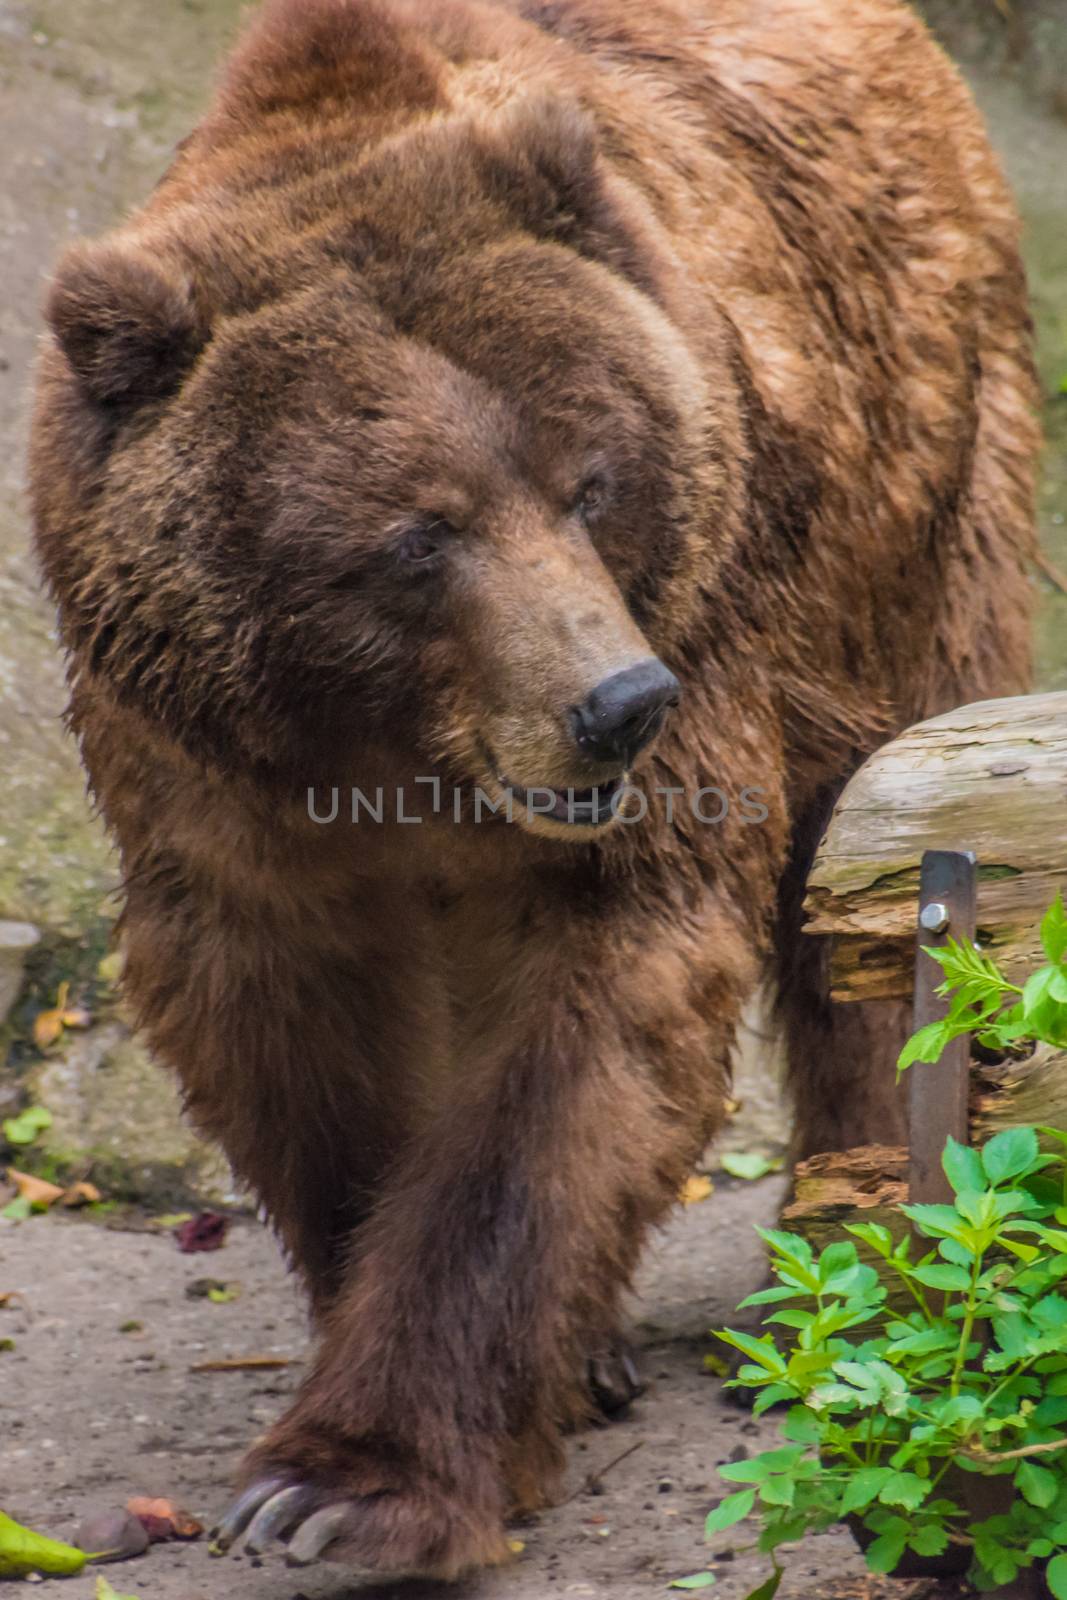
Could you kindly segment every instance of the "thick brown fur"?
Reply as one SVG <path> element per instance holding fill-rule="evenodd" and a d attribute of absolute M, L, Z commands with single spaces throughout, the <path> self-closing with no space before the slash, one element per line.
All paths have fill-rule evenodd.
<path fill-rule="evenodd" d="M 123 852 L 128 989 L 153 1048 L 179 1072 L 191 1113 L 262 1199 L 313 1297 L 319 1353 L 297 1400 L 248 1465 L 352 1504 L 346 1551 L 366 1567 L 451 1574 L 501 1555 L 504 1514 L 553 1494 L 561 1430 L 586 1412 L 582 1359 L 614 1336 L 617 1306 L 639 1248 L 722 1115 L 737 1010 L 770 962 L 790 1029 L 801 1150 L 886 1132 L 893 1116 L 876 1063 L 897 1027 L 828 1005 L 820 948 L 798 936 L 803 875 L 835 794 L 858 763 L 894 730 L 954 704 L 1026 686 L 1034 429 L 1028 326 L 1014 212 L 966 92 L 915 17 L 890 0 L 269 0 L 226 67 L 214 104 L 146 206 L 108 239 L 64 256 L 51 291 L 31 459 L 38 542 L 70 657 L 72 716 L 95 791 Z M 590 785 L 612 775 L 581 759 L 566 734 L 566 710 L 603 678 L 655 653 L 682 681 L 682 701 L 634 777 L 652 798 L 647 818 L 591 833 L 471 816 L 473 787 Z M 404 790 L 419 824 L 347 822 L 350 786 Z M 720 826 L 696 821 L 688 797 L 713 784 L 732 799 Z M 339 786 L 342 814 L 330 827 L 308 817 L 308 785 Z M 762 790 L 762 823 L 738 802 L 744 787 Z"/>

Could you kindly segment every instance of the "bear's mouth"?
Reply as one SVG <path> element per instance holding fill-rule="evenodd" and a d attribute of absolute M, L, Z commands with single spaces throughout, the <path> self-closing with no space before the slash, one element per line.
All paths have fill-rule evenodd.
<path fill-rule="evenodd" d="M 615 819 L 614 802 L 624 787 L 625 777 L 620 775 L 599 786 L 583 789 L 557 789 L 546 785 L 527 788 L 500 775 L 497 781 L 516 803 L 527 810 L 528 815 L 573 826 L 599 827 Z"/>
<path fill-rule="evenodd" d="M 590 828 L 602 827 L 616 819 L 616 802 L 626 783 L 626 773 L 621 773 L 598 785 L 586 788 L 559 788 L 549 785 L 524 786 L 507 777 L 499 768 L 488 747 L 483 745 L 483 753 L 497 783 L 515 806 L 525 808 L 529 820 L 540 819 L 565 825 Z"/>

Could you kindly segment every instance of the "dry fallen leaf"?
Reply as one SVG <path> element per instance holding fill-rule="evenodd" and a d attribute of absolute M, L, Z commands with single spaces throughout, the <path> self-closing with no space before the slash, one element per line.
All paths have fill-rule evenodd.
<path fill-rule="evenodd" d="M 203 1525 L 187 1511 L 166 1498 L 132 1497 L 127 1503 L 127 1511 L 138 1520 L 152 1542 L 161 1542 L 172 1539 L 190 1540 L 198 1538 L 203 1532 Z"/>
<path fill-rule="evenodd" d="M 44 1051 L 60 1038 L 63 1028 L 61 1012 L 57 1009 L 50 1009 L 39 1013 L 34 1021 L 32 1031 L 33 1042 L 39 1050 Z"/>
<path fill-rule="evenodd" d="M 230 1219 L 218 1213 L 206 1211 L 195 1216 L 177 1228 L 175 1234 L 179 1249 L 185 1254 L 220 1249 L 225 1242 Z"/>
<path fill-rule="evenodd" d="M 7 1171 L 7 1178 L 15 1185 L 19 1198 L 28 1201 L 32 1206 L 46 1209 L 62 1197 L 64 1190 L 59 1186 L 45 1180 L 9 1167 Z"/>
<path fill-rule="evenodd" d="M 711 1179 L 705 1175 L 699 1174 L 693 1174 L 687 1179 L 680 1192 L 679 1198 L 682 1204 L 687 1206 L 701 1202 L 711 1195 L 714 1187 Z"/>
<path fill-rule="evenodd" d="M 246 1357 L 222 1358 L 200 1362 L 190 1366 L 189 1371 L 200 1373 L 245 1370 L 262 1370 L 283 1369 L 293 1364 L 299 1358 L 290 1358 L 261 1355 L 251 1355 Z"/>
<path fill-rule="evenodd" d="M 33 1042 L 42 1052 L 60 1039 L 65 1028 L 85 1028 L 91 1026 L 92 1016 L 84 1007 L 68 1005 L 70 983 L 65 982 L 59 985 L 55 1007 L 40 1012 L 34 1020 L 32 1031 Z"/>
<path fill-rule="evenodd" d="M 59 1197 L 59 1203 L 66 1208 L 76 1208 L 84 1205 L 99 1203 L 102 1198 L 101 1192 L 92 1184 L 86 1181 L 79 1181 L 70 1185 Z"/>

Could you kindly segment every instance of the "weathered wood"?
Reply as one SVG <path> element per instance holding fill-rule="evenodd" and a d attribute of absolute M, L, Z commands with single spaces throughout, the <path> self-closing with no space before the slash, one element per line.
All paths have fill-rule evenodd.
<path fill-rule="evenodd" d="M 908 1152 L 904 1147 L 871 1145 L 858 1146 L 846 1151 L 821 1153 L 798 1163 L 795 1169 L 793 1198 L 783 1211 L 782 1220 L 792 1225 L 814 1216 L 830 1222 L 836 1212 L 847 1216 L 856 1211 L 871 1211 L 898 1205 L 907 1199 Z"/>
<path fill-rule="evenodd" d="M 904 1226 L 897 1208 L 908 1199 L 909 1151 L 903 1147 L 873 1145 L 820 1154 L 796 1164 L 793 1197 L 782 1213 L 783 1224 L 806 1236 L 816 1250 L 843 1237 L 844 1223 L 873 1220 L 889 1227 L 896 1235 Z M 969 1110 L 969 1142 L 978 1147 L 1001 1129 L 1030 1123 L 1067 1128 L 1067 1052 L 1039 1045 L 1027 1059 L 1009 1059 L 994 1067 L 972 1061 Z"/>
<path fill-rule="evenodd" d="M 913 935 L 918 900 L 919 862 L 925 849 L 972 850 L 978 857 L 978 940 L 1012 975 L 1040 961 L 1039 921 L 1058 888 L 1067 887 L 1067 691 L 976 703 L 918 724 L 877 752 L 854 776 L 841 797 L 809 876 L 805 933 L 834 935 L 831 963 L 832 992 L 837 999 L 906 998 L 912 994 L 914 964 Z"/>
<path fill-rule="evenodd" d="M 782 1226 L 805 1237 L 817 1254 L 828 1245 L 849 1237 L 844 1231 L 845 1224 L 857 1222 L 876 1223 L 889 1228 L 895 1239 L 907 1231 L 907 1224 L 897 1208 L 908 1199 L 907 1173 L 909 1160 L 908 1150 L 900 1147 L 862 1146 L 847 1151 L 822 1153 L 798 1164 L 794 1172 L 794 1197 L 782 1212 Z M 854 1240 L 860 1259 L 870 1265 L 876 1264 L 876 1254 L 860 1241 Z"/>
<path fill-rule="evenodd" d="M 1008 1061 L 996 1067 L 973 1065 L 972 1070 L 970 1109 L 971 1142 L 978 1145 L 1004 1128 L 1029 1124 L 1042 1124 L 1060 1129 L 1067 1128 L 1067 1052 L 1040 1045 L 1028 1059 Z"/>

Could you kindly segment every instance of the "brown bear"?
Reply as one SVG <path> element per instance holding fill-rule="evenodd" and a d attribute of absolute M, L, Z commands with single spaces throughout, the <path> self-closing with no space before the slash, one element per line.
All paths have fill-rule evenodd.
<path fill-rule="evenodd" d="M 895 1119 L 881 1072 L 899 1017 L 828 1005 L 818 944 L 799 938 L 800 890 L 813 845 L 842 782 L 880 741 L 926 713 L 1025 685 L 1034 426 L 1027 314 L 1014 211 L 965 89 L 914 16 L 892 0 L 268 0 L 226 67 L 213 104 L 146 205 L 103 242 L 70 249 L 52 284 L 31 455 L 37 537 L 70 659 L 71 721 L 124 864 L 127 988 L 152 1048 L 179 1073 L 190 1112 L 260 1198 L 308 1287 L 317 1323 L 318 1354 L 293 1406 L 252 1453 L 220 1541 L 285 1539 L 298 1563 L 329 1553 L 376 1572 L 450 1575 L 502 1556 L 504 1516 L 552 1495 L 564 1430 L 590 1412 L 589 1355 L 616 1348 L 618 1303 L 642 1242 L 721 1119 L 738 1008 L 764 972 L 777 977 L 792 1053 L 801 1151 L 850 1141 Z M 619 1361 L 600 1390 L 626 1388 Z"/>

